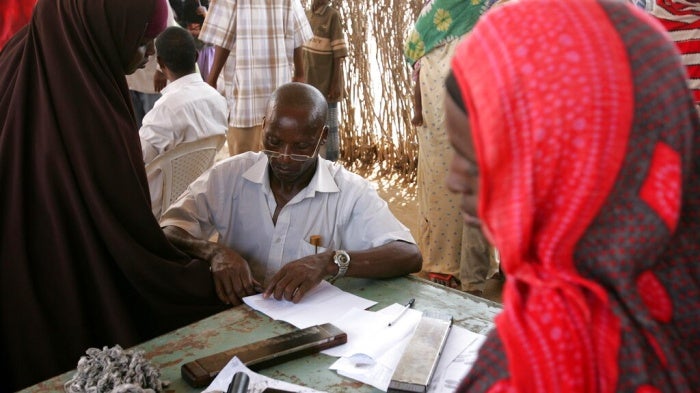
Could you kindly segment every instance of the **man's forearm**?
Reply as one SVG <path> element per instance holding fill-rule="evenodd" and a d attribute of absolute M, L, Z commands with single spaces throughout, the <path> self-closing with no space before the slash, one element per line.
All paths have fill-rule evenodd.
<path fill-rule="evenodd" d="M 215 46 L 214 58 L 211 69 L 206 82 L 212 87 L 216 88 L 218 78 L 230 54 L 230 50 L 227 49 L 220 46 Z"/>
<path fill-rule="evenodd" d="M 302 47 L 295 48 L 293 53 L 294 69 L 294 74 L 293 81 L 298 82 L 305 82 L 305 77 L 303 57 L 303 51 Z"/>
<path fill-rule="evenodd" d="M 192 257 L 211 262 L 211 259 L 216 251 L 218 244 L 196 238 L 183 229 L 175 226 L 165 226 L 163 231 L 169 241 L 179 249 Z"/>
<path fill-rule="evenodd" d="M 340 76 L 342 62 L 343 64 L 344 57 L 334 58 L 331 74 L 329 94 L 329 99 L 334 100 L 338 99 L 340 97 L 342 88 L 341 83 L 342 78 Z"/>
<path fill-rule="evenodd" d="M 402 241 L 394 241 L 384 245 L 363 251 L 355 251 L 349 252 L 351 260 L 346 276 L 369 278 L 385 278 L 401 276 L 420 271 L 422 266 L 422 256 L 418 248 L 415 244 L 409 243 Z"/>

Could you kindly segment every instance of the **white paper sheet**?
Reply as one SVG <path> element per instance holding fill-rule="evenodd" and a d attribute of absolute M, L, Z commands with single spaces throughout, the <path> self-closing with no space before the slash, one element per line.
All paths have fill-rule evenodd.
<path fill-rule="evenodd" d="M 436 370 L 428 389 L 428 393 L 450 393 L 454 392 L 463 378 L 468 373 L 477 357 L 478 351 L 485 340 L 486 336 L 472 332 L 459 326 L 453 326 L 451 330 L 437 366 Z"/>
<path fill-rule="evenodd" d="M 407 336 L 375 360 L 377 361 L 372 365 L 357 365 L 354 361 L 349 358 L 343 357 L 340 358 L 329 368 L 337 370 L 340 375 L 365 383 L 383 391 L 387 391 L 391 378 L 404 351 L 410 340 L 411 336 Z"/>
<path fill-rule="evenodd" d="M 387 326 L 403 311 L 404 305 L 394 304 L 376 312 L 366 312 L 362 313 L 350 312 L 338 320 L 333 321 L 334 325 L 353 331 L 353 340 L 349 338 L 348 343 L 334 353 L 342 355 L 330 368 L 336 370 L 339 374 L 373 386 L 383 391 L 387 390 L 394 371 L 422 315 L 420 311 L 409 309 L 391 326 Z M 351 323 L 345 322 L 352 319 Z"/>
<path fill-rule="evenodd" d="M 245 372 L 249 378 L 249 383 L 247 393 L 260 393 L 264 390 L 269 387 L 287 391 L 303 393 L 321 393 L 323 392 L 302 386 L 270 378 L 256 373 L 247 368 L 237 357 L 233 357 L 221 371 L 208 387 L 202 393 L 226 392 L 230 382 L 234 375 L 240 371 Z"/>
<path fill-rule="evenodd" d="M 276 320 L 283 320 L 301 329 L 312 326 L 331 322 L 340 317 L 348 310 L 354 308 L 365 309 L 373 306 L 376 302 L 345 292 L 325 281 L 322 282 L 306 294 L 299 303 L 282 300 L 278 301 L 273 298 L 264 299 L 261 294 L 246 297 L 242 300 L 252 308 L 261 312 Z"/>
<path fill-rule="evenodd" d="M 458 326 L 452 326 L 450 332 L 428 390 L 431 393 L 453 393 L 476 359 L 478 351 L 486 337 Z M 391 378 L 412 335 L 411 332 L 395 343 L 383 353 L 377 356 L 374 364 L 369 363 L 365 364 L 358 363 L 351 355 L 364 345 L 371 345 L 372 339 L 368 337 L 366 343 L 361 339 L 354 345 L 349 341 L 343 352 L 344 356 L 337 360 L 330 368 L 336 370 L 341 375 L 370 385 L 383 391 L 387 391 Z M 382 334 L 368 332 L 362 333 L 361 331 L 356 333 L 362 337 L 366 334 L 373 335 L 379 340 Z M 395 304 L 385 309 L 394 312 L 402 306 Z M 416 320 L 410 322 L 415 327 L 420 319 L 420 312 Z M 384 321 L 389 320 L 386 316 L 374 315 Z M 350 315 L 358 315 L 349 313 L 346 317 L 350 319 Z M 338 324 L 343 324 L 342 318 Z M 380 314 L 381 310 L 373 314 Z M 382 326 L 386 326 L 385 322 Z"/>
<path fill-rule="evenodd" d="M 348 334 L 348 343 L 322 351 L 322 353 L 332 356 L 343 356 L 348 357 L 358 354 L 363 354 L 373 359 L 387 350 L 413 331 L 421 315 L 419 311 L 409 309 L 394 326 L 388 327 L 388 323 L 394 320 L 397 315 L 403 310 L 404 306 L 397 304 L 392 304 L 384 309 L 374 312 L 357 309 L 351 309 L 339 318 L 330 322 Z M 357 356 L 359 361 L 362 356 Z"/>

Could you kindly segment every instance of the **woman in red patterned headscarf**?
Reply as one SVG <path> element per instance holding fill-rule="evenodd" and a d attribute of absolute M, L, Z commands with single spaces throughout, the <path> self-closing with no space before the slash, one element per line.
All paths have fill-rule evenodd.
<path fill-rule="evenodd" d="M 152 214 L 140 143 L 125 76 L 143 64 L 147 43 L 165 28 L 166 0 L 39 0 L 29 24 L 18 32 L 0 53 L 0 243 L 0 384 L 3 390 L 13 391 L 71 369 L 88 348 L 116 345 L 130 346 L 224 308 L 216 296 L 207 262 L 192 260 L 169 244 Z"/>
<path fill-rule="evenodd" d="M 448 179 L 451 190 L 462 193 L 462 208 L 466 222 L 481 226 L 501 253 L 507 278 L 504 288 L 504 307 L 475 364 L 458 392 L 700 392 L 700 163 L 700 125 L 677 50 L 657 22 L 627 3 L 610 0 L 521 0 L 489 12 L 456 51 L 447 83 L 446 111 L 449 137 L 456 150 Z"/>
<path fill-rule="evenodd" d="M 0 50 L 4 46 L 7 41 L 19 30 L 26 25 L 29 20 L 32 13 L 32 10 L 36 2 L 35 0 L 7 0 L 0 8 L 0 18 L 3 22 L 0 25 Z"/>

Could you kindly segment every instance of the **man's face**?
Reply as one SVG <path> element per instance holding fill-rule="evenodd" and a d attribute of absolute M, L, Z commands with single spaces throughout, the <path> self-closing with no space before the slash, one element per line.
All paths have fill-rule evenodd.
<path fill-rule="evenodd" d="M 448 137 L 455 151 L 446 181 L 448 189 L 453 192 L 461 195 L 461 209 L 465 223 L 471 226 L 480 227 L 482 223 L 477 216 L 477 208 L 479 185 L 479 175 L 475 150 L 473 144 L 470 126 L 467 116 L 453 101 L 449 94 L 445 94 L 445 101 L 446 125 Z"/>
<path fill-rule="evenodd" d="M 292 184 L 308 180 L 312 175 L 316 168 L 318 147 L 324 135 L 325 126 L 315 127 L 309 124 L 307 112 L 300 109 L 286 109 L 276 108 L 269 119 L 265 119 L 263 127 L 263 150 L 282 154 L 276 158 L 274 154 L 268 154 L 272 175 L 283 184 Z M 291 157 L 304 158 L 300 156 L 307 156 L 311 158 L 301 161 Z"/>
<path fill-rule="evenodd" d="M 145 67 L 149 57 L 155 54 L 155 50 L 154 43 L 153 39 L 143 39 L 136 51 L 134 53 L 132 57 L 124 71 L 126 75 L 134 73 L 137 69 L 141 69 Z"/>

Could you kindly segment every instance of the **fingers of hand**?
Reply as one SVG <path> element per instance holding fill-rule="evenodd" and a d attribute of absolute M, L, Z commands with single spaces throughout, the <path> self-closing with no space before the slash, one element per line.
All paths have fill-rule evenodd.
<path fill-rule="evenodd" d="M 309 281 L 303 281 L 297 288 L 295 292 L 294 292 L 291 300 L 295 303 L 298 303 L 303 297 L 314 285 Z"/>
<path fill-rule="evenodd" d="M 247 284 L 250 289 L 249 291 L 244 283 L 241 275 L 236 273 L 234 269 L 222 269 L 220 270 L 214 270 L 213 274 L 218 297 L 227 304 L 240 304 L 242 298 L 254 293 L 252 281 Z"/>

